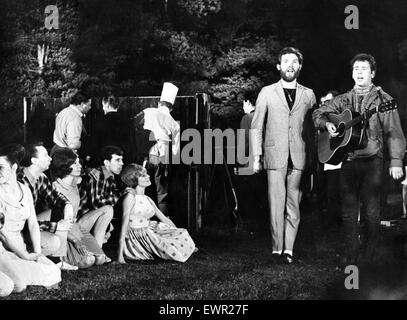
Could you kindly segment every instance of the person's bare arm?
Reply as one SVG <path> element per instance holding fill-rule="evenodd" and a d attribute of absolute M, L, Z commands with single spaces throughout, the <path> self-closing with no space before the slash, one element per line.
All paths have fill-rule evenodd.
<path fill-rule="evenodd" d="M 125 264 L 125 262 L 123 254 L 125 237 L 128 227 L 130 213 L 133 207 L 134 207 L 135 199 L 134 195 L 130 194 L 128 194 L 124 197 L 123 202 L 123 210 L 122 222 L 119 239 L 118 252 L 117 256 L 118 258 L 118 262 L 122 264 Z"/>

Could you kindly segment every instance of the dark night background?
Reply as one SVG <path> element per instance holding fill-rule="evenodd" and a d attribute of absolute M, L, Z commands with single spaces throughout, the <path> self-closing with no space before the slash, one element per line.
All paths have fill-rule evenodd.
<path fill-rule="evenodd" d="M 197 92 L 209 92 L 213 98 L 213 114 L 222 118 L 234 126 L 243 113 L 238 102 L 247 97 L 254 101 L 261 87 L 277 80 L 279 76 L 275 66 L 279 49 L 287 45 L 297 46 L 303 52 L 305 60 L 299 82 L 315 90 L 318 98 L 330 89 L 346 92 L 353 84 L 348 61 L 358 52 L 367 52 L 376 56 L 378 67 L 375 82 L 399 100 L 399 106 L 404 128 L 406 124 L 407 82 L 406 78 L 407 52 L 407 2 L 400 0 L 382 1 L 306 0 L 302 1 L 284 0 L 152 0 L 56 1 L 59 12 L 59 30 L 44 29 L 45 7 L 51 3 L 44 0 L 0 0 L 0 110 L 2 117 L 0 131 L 9 133 L 0 140 L 10 140 L 9 124 L 18 129 L 22 97 L 69 98 L 76 88 L 87 82 L 93 96 L 101 96 L 107 92 L 112 92 L 119 96 L 139 96 L 158 95 L 163 81 L 172 81 L 180 87 L 179 95 L 193 95 Z M 343 24 L 347 16 L 344 11 L 347 5 L 356 5 L 359 10 L 359 30 L 347 30 Z M 43 67 L 39 67 L 37 45 L 45 49 L 46 60 Z M 237 93 L 237 101 L 232 101 L 231 92 Z"/>

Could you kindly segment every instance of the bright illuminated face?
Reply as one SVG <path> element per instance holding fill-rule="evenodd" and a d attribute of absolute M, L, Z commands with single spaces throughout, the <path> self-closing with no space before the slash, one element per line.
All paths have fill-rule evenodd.
<path fill-rule="evenodd" d="M 111 160 L 105 160 L 104 163 L 106 168 L 114 174 L 118 175 L 121 173 L 123 166 L 123 156 L 113 154 Z"/>
<path fill-rule="evenodd" d="M 291 82 L 298 78 L 300 71 L 302 67 L 296 54 L 292 53 L 286 53 L 288 54 L 283 54 L 281 57 L 281 63 L 277 65 L 277 68 L 280 72 L 282 79 L 288 82 Z"/>
<path fill-rule="evenodd" d="M 366 87 L 372 84 L 372 79 L 373 79 L 375 75 L 375 71 L 372 71 L 371 68 L 370 63 L 367 61 L 356 61 L 353 65 L 352 73 L 352 77 L 355 82 L 355 84 L 362 87 Z"/>
<path fill-rule="evenodd" d="M 138 178 L 138 186 L 146 188 L 147 187 L 151 185 L 150 177 L 149 176 L 146 170 L 144 169 L 141 174 Z"/>
<path fill-rule="evenodd" d="M 254 108 L 254 107 L 248 100 L 246 103 L 246 100 L 243 104 L 243 109 L 245 113 L 246 114 L 250 113 Z"/>
<path fill-rule="evenodd" d="M 48 151 L 42 146 L 38 146 L 36 147 L 37 153 L 37 155 L 31 159 L 32 164 L 33 164 L 40 168 L 42 172 L 46 171 L 49 167 L 52 159 L 48 154 Z"/>
<path fill-rule="evenodd" d="M 1 156 L 0 159 L 0 184 L 8 183 L 13 175 L 13 172 L 14 170 L 10 163 L 5 156 Z M 15 167 L 17 166 L 16 164 Z"/>
<path fill-rule="evenodd" d="M 108 102 L 108 100 L 102 100 L 102 107 L 104 108 L 102 108 L 105 114 L 109 112 L 113 109 Z"/>
<path fill-rule="evenodd" d="M 86 102 L 81 103 L 81 105 L 82 113 L 84 114 L 88 113 L 88 112 L 91 108 L 91 99 L 90 99 Z"/>
<path fill-rule="evenodd" d="M 71 173 L 69 174 L 75 177 L 80 177 L 81 175 L 81 171 L 82 167 L 79 158 L 77 158 L 75 162 L 70 166 L 72 169 Z"/>

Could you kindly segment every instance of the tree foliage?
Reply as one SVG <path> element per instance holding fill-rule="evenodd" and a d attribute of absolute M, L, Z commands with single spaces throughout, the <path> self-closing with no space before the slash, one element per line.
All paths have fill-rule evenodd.
<path fill-rule="evenodd" d="M 284 45 L 294 45 L 300 47 L 305 57 L 301 81 L 311 87 L 323 90 L 348 88 L 352 81 L 345 67 L 350 57 L 361 50 L 373 53 L 379 61 L 393 67 L 400 61 L 406 66 L 407 48 L 404 31 L 407 22 L 394 18 L 392 6 L 366 0 L 356 1 L 361 17 L 361 31 L 349 31 L 344 28 L 344 7 L 350 3 L 345 0 L 327 1 L 305 0 L 300 2 L 295 0 L 166 0 L 58 0 L 60 29 L 51 31 L 44 28 L 45 8 L 49 3 L 44 0 L 2 0 L 3 7 L 0 11 L 0 66 L 0 108 L 14 108 L 23 96 L 62 97 L 67 98 L 85 82 L 90 84 L 91 93 L 96 97 L 111 91 L 119 96 L 158 95 L 163 81 L 172 81 L 180 87 L 180 93 L 187 95 L 203 92 L 211 93 L 215 102 L 213 111 L 229 115 L 240 109 L 241 101 L 248 96 L 255 97 L 261 87 L 277 80 L 279 75 L 275 67 L 278 52 Z M 404 77 L 404 68 L 380 68 L 379 76 L 388 74 L 394 70 Z M 402 12 L 407 11 L 407 4 L 400 0 L 391 0 Z M 388 25 L 392 32 L 382 32 L 382 25 Z M 376 42 L 380 42 L 385 50 L 379 50 Z"/>
<path fill-rule="evenodd" d="M 122 95 L 142 94 L 141 89 L 152 91 L 160 87 L 163 80 L 171 80 L 179 84 L 188 95 L 197 90 L 209 91 L 219 98 L 228 96 L 231 90 L 242 92 L 257 90 L 267 78 L 266 74 L 275 60 L 275 54 L 280 45 L 274 36 L 264 37 L 242 30 L 254 22 L 258 27 L 258 20 L 248 18 L 248 7 L 251 1 L 194 0 L 160 1 L 81 1 L 77 2 L 58 0 L 56 4 L 59 10 L 60 29 L 50 31 L 43 26 L 45 2 L 40 0 L 33 1 L 23 0 L 16 2 L 9 0 L 7 4 L 8 18 L 1 23 L 8 31 L 7 55 L 1 73 L 7 92 L 6 96 L 20 96 L 67 97 L 86 80 L 91 80 L 95 94 L 101 94 L 106 91 L 114 91 Z M 40 48 L 46 59 L 43 66 L 39 66 L 38 52 Z M 230 11 L 231 7 L 240 9 Z"/>
<path fill-rule="evenodd" d="M 9 43 L 8 41 L 6 45 L 7 54 L 0 75 L 5 85 L 5 94 L 0 98 L 9 98 L 2 103 L 8 105 L 15 105 L 17 100 L 23 97 L 33 97 L 38 96 L 47 98 L 52 97 L 59 97 L 68 98 L 90 76 L 78 71 L 77 63 L 72 59 L 73 55 L 72 44 L 78 40 L 79 22 L 78 7 L 67 2 L 59 1 L 56 4 L 59 10 L 59 30 L 45 28 L 44 21 L 45 15 L 44 11 L 46 6 L 39 1 L 22 1 L 16 2 L 8 2 L 10 15 L 7 21 Z"/>

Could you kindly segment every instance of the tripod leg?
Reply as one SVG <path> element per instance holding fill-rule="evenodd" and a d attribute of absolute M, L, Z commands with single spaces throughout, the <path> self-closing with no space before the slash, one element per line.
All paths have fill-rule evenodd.
<path fill-rule="evenodd" d="M 216 167 L 214 163 L 211 168 L 211 173 L 210 178 L 208 183 L 208 187 L 206 192 L 205 207 L 204 215 L 205 215 L 209 206 L 210 201 L 210 194 L 212 185 L 214 178 L 215 169 Z"/>
<path fill-rule="evenodd" d="M 235 232 L 237 232 L 240 224 L 241 222 L 241 218 L 238 211 L 238 201 L 233 183 L 229 169 L 224 159 L 223 163 L 224 169 L 226 173 L 227 178 L 230 185 L 231 190 L 233 195 L 233 198 L 235 202 L 235 206 L 232 212 L 235 222 Z"/>

